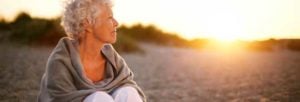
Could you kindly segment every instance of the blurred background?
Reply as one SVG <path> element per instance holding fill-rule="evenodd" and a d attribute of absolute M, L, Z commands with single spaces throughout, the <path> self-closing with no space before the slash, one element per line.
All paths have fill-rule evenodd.
<path fill-rule="evenodd" d="M 182 1 L 174 0 L 114 0 L 114 5 L 113 10 L 115 18 L 119 21 L 118 36 L 117 43 L 112 44 L 124 58 L 135 74 L 135 79 L 144 91 L 150 102 L 197 102 L 201 101 L 214 102 L 222 102 L 226 101 L 235 102 L 295 102 L 300 100 L 300 55 L 300 0 L 294 0 L 186 0 Z M 30 102 L 35 101 L 38 93 L 41 77 L 44 72 L 47 59 L 49 55 L 61 37 L 66 36 L 64 31 L 60 24 L 60 20 L 65 0 L 0 0 L 0 50 L 0 102 Z"/>

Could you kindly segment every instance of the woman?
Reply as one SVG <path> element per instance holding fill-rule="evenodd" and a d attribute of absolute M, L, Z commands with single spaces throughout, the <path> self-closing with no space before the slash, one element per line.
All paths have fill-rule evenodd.
<path fill-rule="evenodd" d="M 62 20 L 62 24 L 68 36 L 61 39 L 49 57 L 46 67 L 46 70 L 42 80 L 40 93 L 38 97 L 38 102 L 143 102 L 147 102 L 144 94 L 133 79 L 133 74 L 122 57 L 118 54 L 110 44 L 116 42 L 116 27 L 118 26 L 118 22 L 114 19 L 111 8 L 112 4 L 110 0 L 72 0 L 67 3 Z"/>

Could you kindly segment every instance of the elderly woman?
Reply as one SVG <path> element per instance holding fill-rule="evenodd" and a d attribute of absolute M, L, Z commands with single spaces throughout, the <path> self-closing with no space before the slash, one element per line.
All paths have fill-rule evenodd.
<path fill-rule="evenodd" d="M 62 24 L 68 36 L 61 39 L 51 54 L 48 60 L 45 73 L 42 78 L 41 89 L 38 98 L 38 102 L 146 102 L 145 95 L 133 79 L 133 74 L 122 57 L 118 54 L 110 44 L 116 42 L 116 27 L 118 26 L 118 22 L 114 18 L 111 8 L 112 4 L 110 0 L 72 0 L 67 3 L 64 13 L 63 12 Z"/>

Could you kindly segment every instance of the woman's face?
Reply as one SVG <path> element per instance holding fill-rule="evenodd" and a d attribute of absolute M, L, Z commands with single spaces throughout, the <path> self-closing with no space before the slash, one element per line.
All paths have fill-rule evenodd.
<path fill-rule="evenodd" d="M 114 43 L 116 42 L 116 38 L 117 34 L 116 31 L 118 24 L 118 23 L 113 16 L 113 14 L 111 8 L 108 6 L 99 6 L 99 7 L 102 11 L 101 10 L 99 14 L 96 18 L 94 24 L 92 28 L 94 36 L 98 41 L 105 43 Z"/>

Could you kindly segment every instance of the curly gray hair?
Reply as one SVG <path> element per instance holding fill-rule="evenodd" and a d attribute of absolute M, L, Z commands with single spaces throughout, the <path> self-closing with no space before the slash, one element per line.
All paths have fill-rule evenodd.
<path fill-rule="evenodd" d="M 86 21 L 87 19 L 88 23 L 93 24 L 96 17 L 101 11 L 97 5 L 110 6 L 111 8 L 112 4 L 112 1 L 110 0 L 70 0 L 66 2 L 65 10 L 64 10 L 61 22 L 61 24 L 63 27 L 67 35 L 72 38 L 78 41 L 79 39 L 82 35 L 80 35 L 84 30 L 83 24 L 82 24 L 85 19 Z"/>

